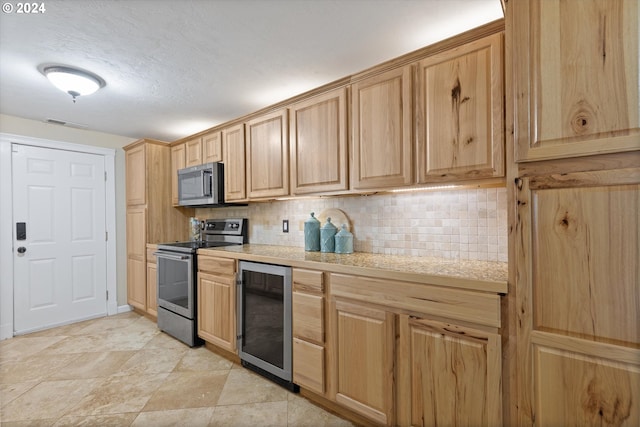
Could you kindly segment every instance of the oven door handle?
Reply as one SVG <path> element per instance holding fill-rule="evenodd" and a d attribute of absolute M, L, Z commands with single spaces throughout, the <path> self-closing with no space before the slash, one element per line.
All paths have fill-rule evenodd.
<path fill-rule="evenodd" d="M 152 253 L 158 257 L 166 258 L 168 259 L 181 261 L 182 260 L 186 260 L 190 259 L 190 255 L 174 255 L 168 254 L 164 252 L 156 252 Z"/>

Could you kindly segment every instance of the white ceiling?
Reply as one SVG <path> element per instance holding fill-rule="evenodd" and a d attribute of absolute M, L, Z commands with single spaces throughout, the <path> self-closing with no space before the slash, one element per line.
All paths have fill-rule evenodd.
<path fill-rule="evenodd" d="M 132 0 L 46 0 L 44 14 L 1 13 L 0 21 L 0 113 L 41 121 L 53 119 L 93 130 L 135 138 L 146 137 L 173 141 L 251 112 L 467 30 L 503 17 L 499 0 Z M 71 97 L 52 86 L 37 69 L 42 64 L 69 65 L 86 69 L 101 76 L 107 83 L 106 87 L 73 103 Z"/>

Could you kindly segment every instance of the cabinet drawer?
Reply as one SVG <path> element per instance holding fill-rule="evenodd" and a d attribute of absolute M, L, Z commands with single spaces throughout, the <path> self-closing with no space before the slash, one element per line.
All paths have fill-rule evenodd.
<path fill-rule="evenodd" d="M 297 384 L 303 387 L 324 395 L 324 348 L 320 346 L 295 338 L 293 340 L 293 381 Z"/>
<path fill-rule="evenodd" d="M 323 272 L 319 271 L 300 269 L 293 269 L 293 291 L 302 291 L 310 293 L 317 293 L 322 294 L 324 291 L 323 276 Z"/>
<path fill-rule="evenodd" d="M 235 260 L 231 259 L 224 258 L 220 258 L 208 256 L 198 255 L 198 269 L 199 271 L 212 273 L 220 275 L 235 275 Z"/>
<path fill-rule="evenodd" d="M 294 291 L 292 295 L 293 334 L 296 337 L 306 339 L 320 344 L 324 343 L 324 297 L 302 293 Z"/>
<path fill-rule="evenodd" d="M 460 320 L 492 327 L 500 327 L 500 295 L 488 292 L 481 292 L 453 289 L 435 285 L 429 285 L 407 282 L 401 282 L 331 273 L 331 295 L 376 304 L 384 305 L 390 311 L 396 311 L 413 313 L 430 314 L 456 320 Z"/>

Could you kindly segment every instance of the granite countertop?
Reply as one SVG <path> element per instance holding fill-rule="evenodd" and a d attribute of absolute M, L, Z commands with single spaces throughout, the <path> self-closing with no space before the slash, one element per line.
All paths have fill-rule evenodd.
<path fill-rule="evenodd" d="M 242 260 L 288 265 L 293 267 L 317 269 L 338 273 L 368 276 L 387 279 L 445 286 L 478 291 L 507 294 L 508 263 L 502 262 L 450 259 L 431 257 L 415 257 L 377 254 L 358 252 L 351 254 L 341 254 L 314 252 L 306 252 L 303 248 L 271 245 L 246 244 L 242 245 L 199 250 L 198 253 L 216 256 L 224 256 Z"/>

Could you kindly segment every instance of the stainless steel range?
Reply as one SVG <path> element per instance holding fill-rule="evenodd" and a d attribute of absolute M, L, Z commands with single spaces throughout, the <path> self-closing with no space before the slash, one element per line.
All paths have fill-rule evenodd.
<path fill-rule="evenodd" d="M 190 346 L 202 345 L 203 341 L 197 336 L 197 249 L 204 248 L 210 248 L 233 245 L 241 245 L 248 242 L 248 219 L 228 219 L 224 220 L 205 220 L 201 234 L 201 240 L 195 241 L 158 244 L 158 251 L 154 253 L 157 257 L 158 311 L 157 320 L 159 329 L 180 340 Z"/>

